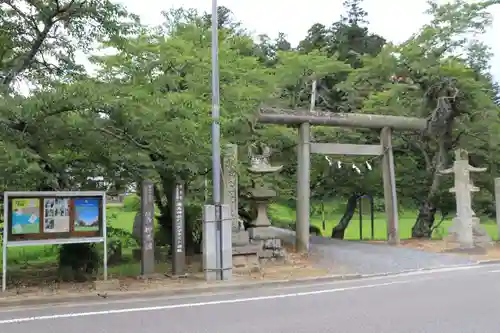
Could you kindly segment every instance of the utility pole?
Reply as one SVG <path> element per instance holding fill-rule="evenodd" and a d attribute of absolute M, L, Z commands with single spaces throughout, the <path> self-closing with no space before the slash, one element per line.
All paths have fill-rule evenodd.
<path fill-rule="evenodd" d="M 212 31 L 212 43 L 211 47 L 212 55 L 212 163 L 213 185 L 213 201 L 215 208 L 216 238 L 216 264 L 217 272 L 216 276 L 217 280 L 223 280 L 222 245 L 222 218 L 221 195 L 221 174 L 220 129 L 220 100 L 219 77 L 218 44 L 218 21 L 217 0 L 212 0 L 212 23 L 211 27 Z"/>

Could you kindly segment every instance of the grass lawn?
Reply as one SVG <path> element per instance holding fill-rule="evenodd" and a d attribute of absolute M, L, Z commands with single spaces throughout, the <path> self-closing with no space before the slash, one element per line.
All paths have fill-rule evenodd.
<path fill-rule="evenodd" d="M 109 224 L 111 227 L 118 228 L 131 232 L 132 232 L 133 228 L 134 219 L 137 212 L 126 212 L 113 209 L 108 209 L 107 215 Z"/>
<path fill-rule="evenodd" d="M 340 221 L 342 214 L 338 213 L 330 213 L 325 215 L 325 229 L 323 230 L 321 215 L 311 215 L 311 224 L 319 228 L 322 232 L 323 236 L 329 237 L 334 226 Z M 399 212 L 399 230 L 401 239 L 409 239 L 411 236 L 411 229 L 416 219 L 417 213 L 416 211 Z M 283 205 L 273 204 L 270 209 L 270 217 L 279 221 L 295 221 L 295 210 Z M 374 217 L 374 240 L 387 240 L 387 227 L 385 218 L 385 214 L 381 213 L 375 212 Z M 360 240 L 360 225 L 358 212 L 356 211 L 345 233 L 345 239 L 352 240 Z M 450 218 L 443 221 L 433 234 L 433 238 L 440 239 L 447 234 L 447 230 L 451 226 L 452 220 Z M 497 224 L 494 220 L 487 220 L 482 223 L 482 225 L 494 240 L 498 240 Z M 363 239 L 367 240 L 371 238 L 371 224 L 369 211 L 363 215 Z M 437 216 L 438 222 L 441 218 Z"/>
<path fill-rule="evenodd" d="M 31 246 L 29 247 L 17 247 L 9 249 L 8 260 L 10 265 L 23 266 L 47 262 L 56 262 L 58 253 L 58 246 Z M 132 232 L 134 219 L 136 212 L 123 211 L 120 206 L 110 206 L 107 210 L 108 225 L 128 231 Z M 317 227 L 322 231 L 323 236 L 330 237 L 332 229 L 338 222 L 343 214 L 336 212 L 329 212 L 325 217 L 325 229 L 322 228 L 322 219 L 319 213 L 311 215 L 311 223 Z M 270 216 L 271 220 L 285 221 L 288 223 L 295 221 L 295 210 L 283 205 L 273 204 L 270 208 Z M 416 215 L 416 211 L 400 212 L 399 221 L 400 235 L 401 239 L 408 239 L 411 235 L 411 229 L 415 221 Z M 374 220 L 374 239 L 379 240 L 386 240 L 386 223 L 384 213 L 375 213 Z M 349 240 L 360 240 L 359 234 L 360 226 L 358 213 L 356 212 L 351 222 L 346 231 L 345 238 Z M 433 238 L 439 239 L 446 235 L 448 229 L 451 225 L 451 219 L 446 219 L 434 233 Z M 371 225 L 369 213 L 363 215 L 363 239 L 367 240 L 371 238 Z M 482 225 L 488 232 L 493 239 L 498 240 L 496 223 L 492 220 L 487 220 Z M 110 267 L 110 272 L 116 271 L 131 271 L 135 272 L 137 269 L 137 263 L 130 262 L 116 267 Z M 122 253 L 126 256 L 131 255 L 131 249 L 124 248 Z"/>

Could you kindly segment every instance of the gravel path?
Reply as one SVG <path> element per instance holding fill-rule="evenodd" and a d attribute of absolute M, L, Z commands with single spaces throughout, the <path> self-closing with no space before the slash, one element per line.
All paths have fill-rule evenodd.
<path fill-rule="evenodd" d="M 425 252 L 417 249 L 399 248 L 394 247 L 384 244 L 371 244 L 352 241 L 347 241 L 315 236 L 311 236 L 310 241 L 310 249 L 311 253 L 317 260 L 318 265 L 329 269 L 334 273 L 348 273 L 371 274 L 399 272 L 408 270 L 425 269 L 461 265 L 473 264 L 477 261 L 451 254 Z M 295 232 L 272 227 L 276 232 L 277 236 L 291 242 L 295 242 Z"/>

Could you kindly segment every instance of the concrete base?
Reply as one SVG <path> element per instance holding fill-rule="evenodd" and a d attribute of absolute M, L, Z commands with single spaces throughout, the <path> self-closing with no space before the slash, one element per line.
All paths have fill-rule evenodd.
<path fill-rule="evenodd" d="M 202 241 L 203 259 L 203 268 L 205 272 L 205 281 L 212 281 L 217 279 L 217 269 L 222 269 L 222 280 L 230 280 L 232 275 L 232 220 L 230 217 L 229 205 L 222 205 L 222 230 L 218 231 L 215 220 L 215 205 L 205 205 L 203 212 L 203 228 L 202 233 L 203 237 Z M 222 252 L 222 265 L 218 261 L 218 250 L 215 245 L 222 241 L 220 245 Z"/>

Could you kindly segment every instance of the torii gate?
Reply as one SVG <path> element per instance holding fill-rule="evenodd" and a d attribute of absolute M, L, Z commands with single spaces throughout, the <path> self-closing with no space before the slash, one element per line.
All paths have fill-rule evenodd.
<path fill-rule="evenodd" d="M 392 144 L 392 130 L 424 131 L 427 126 L 427 119 L 409 117 L 348 113 L 337 113 L 303 110 L 293 110 L 269 108 L 261 108 L 257 121 L 264 124 L 299 125 L 297 184 L 296 239 L 296 251 L 305 252 L 309 251 L 310 201 L 310 153 L 346 155 L 372 155 L 376 156 L 383 155 L 382 167 L 386 217 L 387 215 L 387 235 L 389 244 L 399 244 L 399 239 L 397 201 Z M 366 145 L 327 143 L 310 143 L 310 125 L 380 129 L 381 145 Z"/>

